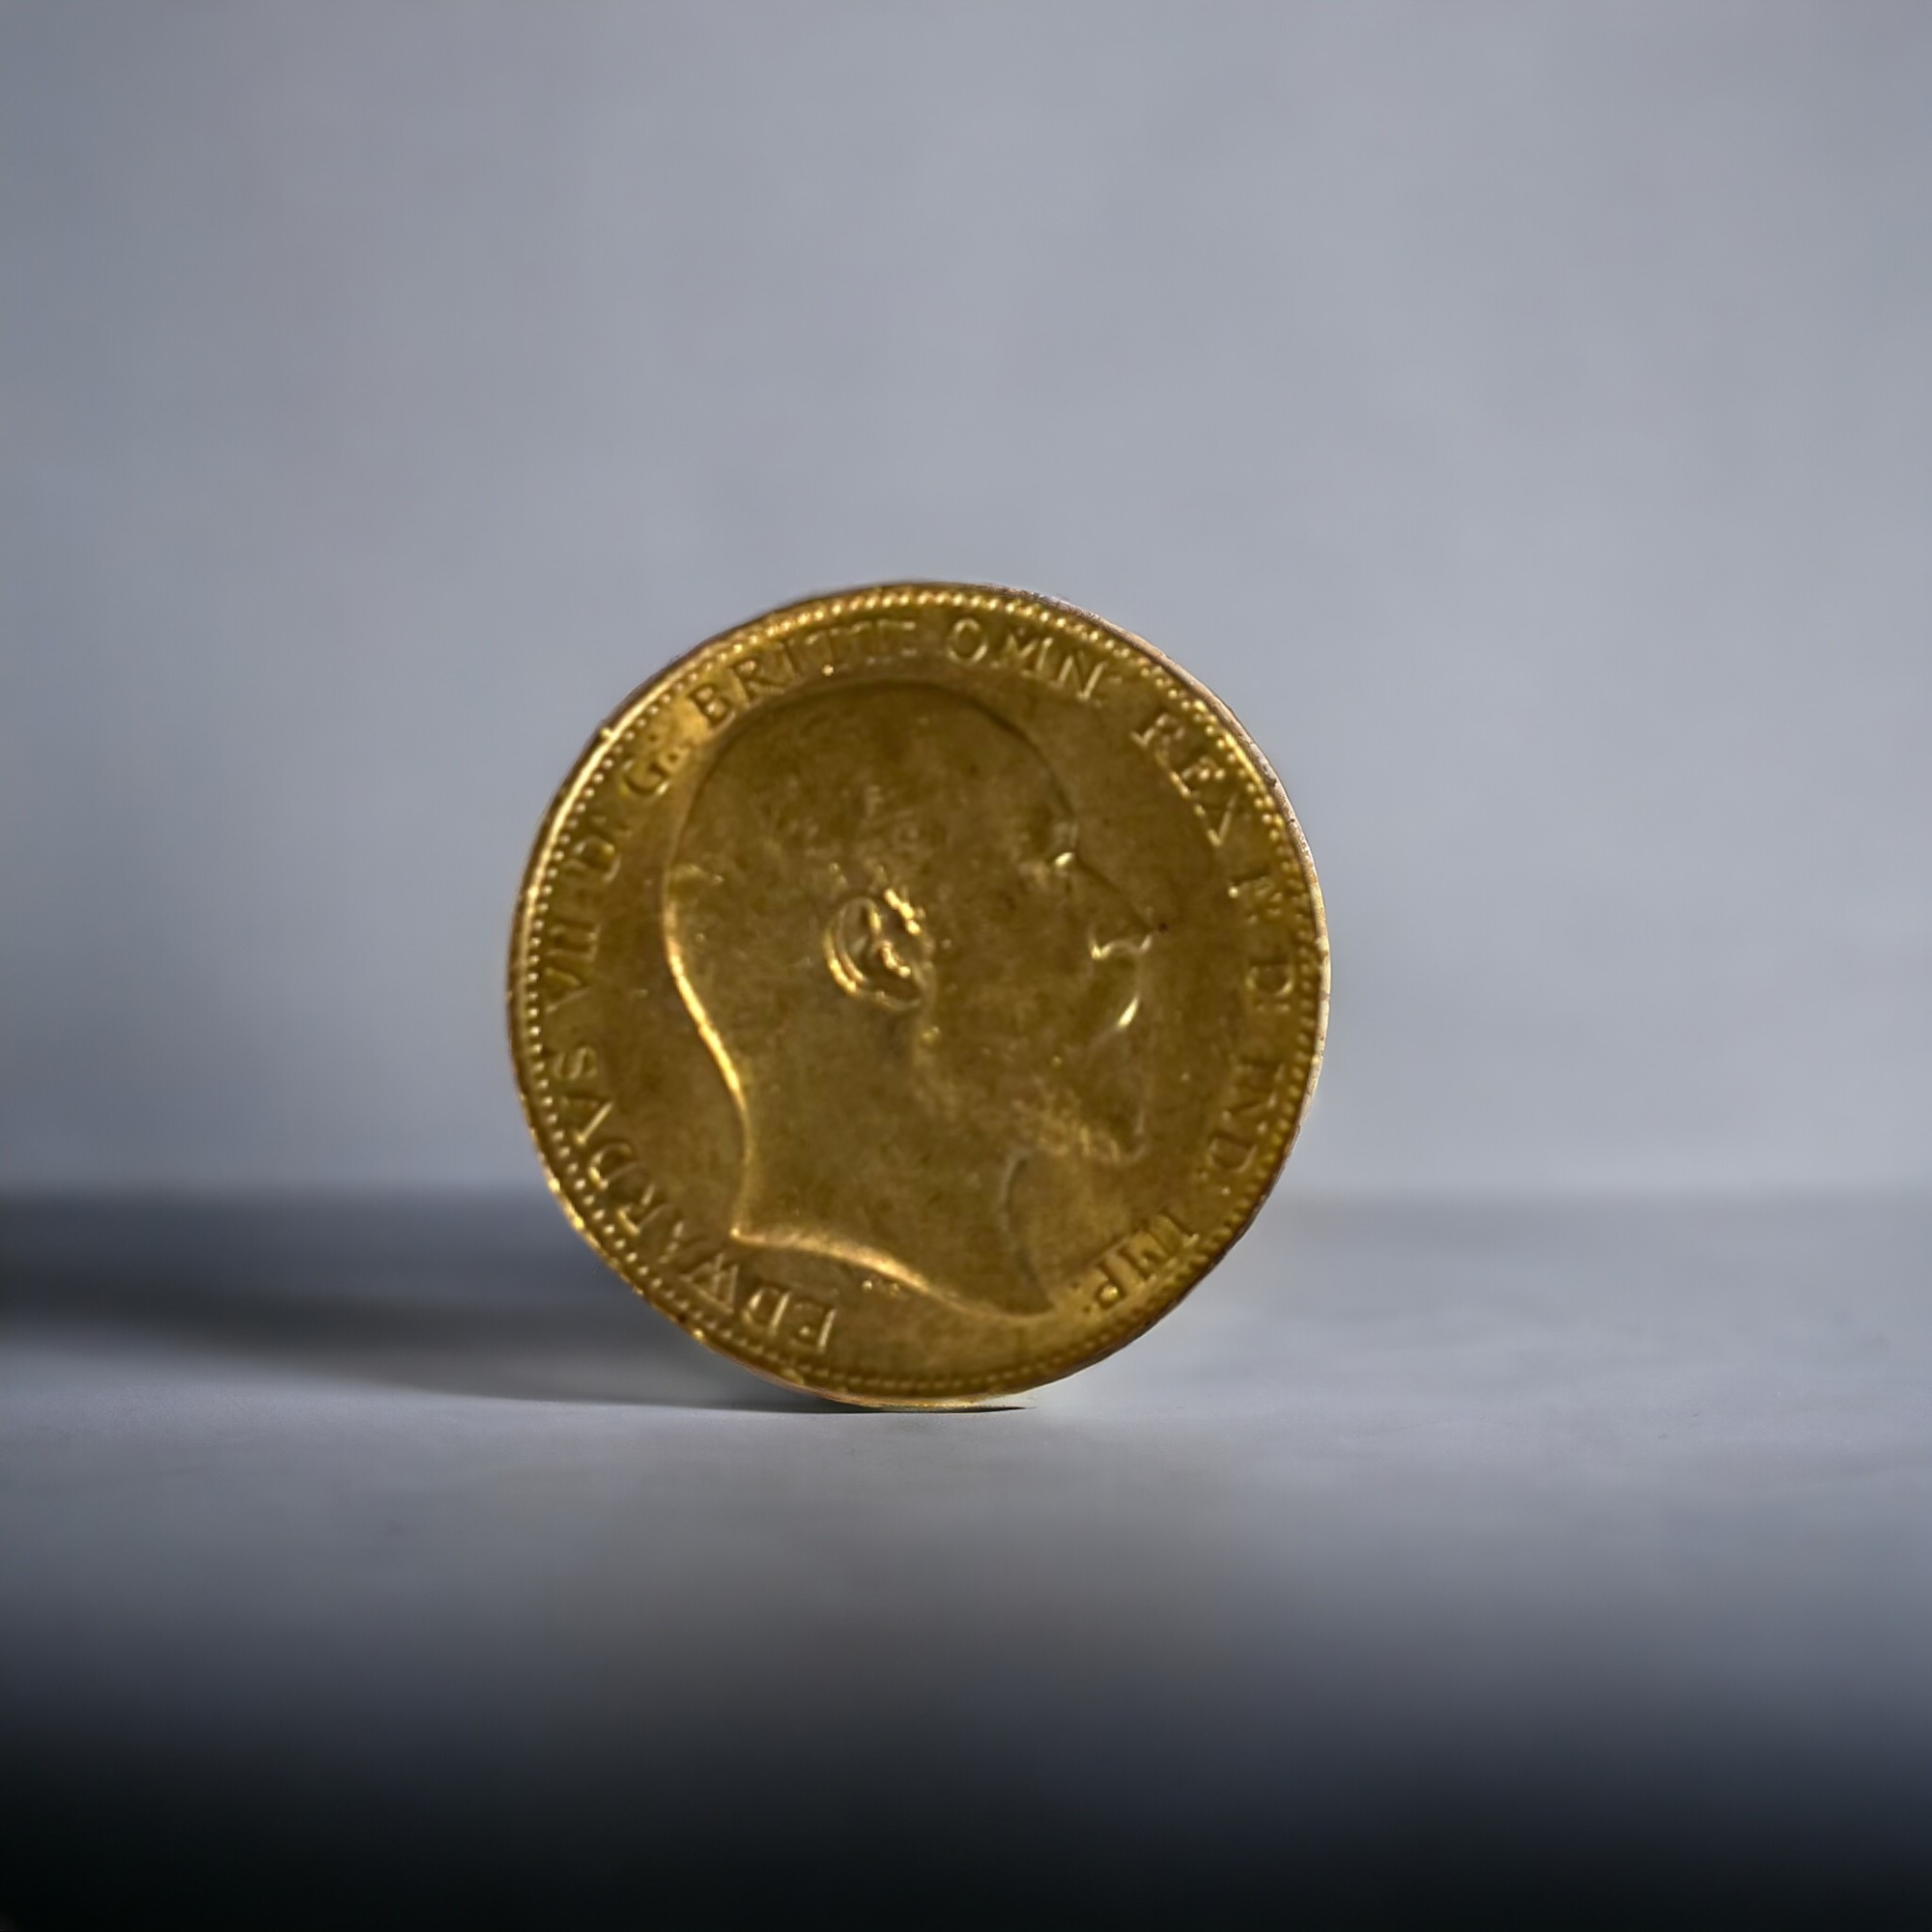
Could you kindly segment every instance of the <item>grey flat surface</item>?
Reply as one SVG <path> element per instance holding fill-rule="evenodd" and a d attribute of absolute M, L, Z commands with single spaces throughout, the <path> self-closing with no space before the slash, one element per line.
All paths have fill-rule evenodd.
<path fill-rule="evenodd" d="M 1932 1901 L 1932 1205 L 1908 1199 L 1558 1205 L 1282 1202 L 1192 1301 L 1130 1351 L 1018 1408 L 944 1416 L 846 1412 L 764 1386 L 690 1345 L 601 1271 L 542 1201 L 188 1209 L 83 1202 L 8 1210 L 0 1392 L 0 1812 L 10 1821 L 0 1901 L 26 1927 L 126 1918 L 243 1923 L 702 1923 L 834 1902 L 854 1922 L 1198 1922 L 1925 1924 Z"/>

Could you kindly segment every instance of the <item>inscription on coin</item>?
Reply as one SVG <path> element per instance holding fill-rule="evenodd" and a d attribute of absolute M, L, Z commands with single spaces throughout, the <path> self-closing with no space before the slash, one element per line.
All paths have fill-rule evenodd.
<path fill-rule="evenodd" d="M 1095 698 L 1108 672 L 1105 656 L 1056 637 L 1049 630 L 1019 620 L 1002 625 L 970 616 L 957 619 L 947 632 L 946 650 L 957 662 L 1012 670 L 1072 693 L 1090 703 Z"/>
<path fill-rule="evenodd" d="M 1153 1286 L 1170 1267 L 1182 1259 L 1201 1237 L 1173 1212 L 1163 1212 L 1109 1246 L 1082 1277 L 1081 1288 L 1094 1311 L 1106 1312 L 1133 1293 Z"/>

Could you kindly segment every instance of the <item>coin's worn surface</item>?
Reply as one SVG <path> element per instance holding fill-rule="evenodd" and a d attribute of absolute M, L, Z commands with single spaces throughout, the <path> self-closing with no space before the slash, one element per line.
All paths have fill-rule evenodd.
<path fill-rule="evenodd" d="M 1316 872 L 1284 794 L 1259 751 L 1211 694 L 1138 639 L 1074 608 L 1000 588 L 910 582 L 818 597 L 707 641 L 634 694 L 601 728 L 552 806 L 530 860 L 514 930 L 508 997 L 515 1062 L 529 1125 L 564 1210 L 611 1267 L 695 1336 L 762 1374 L 853 1403 L 942 1406 L 976 1402 L 1063 1376 L 1123 1345 L 1175 1304 L 1242 1230 L 1278 1174 L 1316 1079 L 1327 1006 L 1327 945 Z"/>

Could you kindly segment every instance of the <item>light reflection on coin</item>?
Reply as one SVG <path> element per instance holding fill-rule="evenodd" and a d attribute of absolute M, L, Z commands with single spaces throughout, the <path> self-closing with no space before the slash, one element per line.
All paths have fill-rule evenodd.
<path fill-rule="evenodd" d="M 577 1227 L 620 1275 L 699 1339 L 767 1376 L 848 1401 L 903 1406 L 975 1403 L 1062 1376 L 1122 1346 L 1174 1305 L 1245 1226 L 1278 1174 L 1317 1077 L 1327 1003 L 1327 944 L 1314 867 L 1277 780 L 1223 704 L 1136 638 L 1055 601 L 970 584 L 899 584 L 811 599 L 711 639 L 636 692 L 601 728 L 551 808 L 534 848 L 514 923 L 509 993 L 513 1054 L 526 1114 L 554 1190 Z"/>

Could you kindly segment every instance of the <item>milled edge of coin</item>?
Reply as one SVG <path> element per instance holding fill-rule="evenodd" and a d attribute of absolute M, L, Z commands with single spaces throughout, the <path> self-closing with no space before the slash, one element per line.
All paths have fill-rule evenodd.
<path fill-rule="evenodd" d="M 772 1382 L 863 1407 L 936 1409 L 980 1406 L 1043 1385 L 1097 1362 L 1136 1339 L 1190 1293 L 1246 1231 L 1280 1179 L 1315 1091 L 1324 1051 L 1330 990 L 1329 945 L 1321 892 L 1309 848 L 1278 776 L 1255 740 L 1216 694 L 1147 639 L 1065 600 L 1005 585 L 910 580 L 834 591 L 788 602 L 706 639 L 636 686 L 597 727 L 545 813 L 524 872 L 513 920 L 506 989 L 512 1067 L 521 1106 L 548 1184 L 569 1223 L 634 1292 L 706 1346 Z M 1064 632 L 1070 625 L 1112 656 L 1139 657 L 1173 683 L 1176 696 L 1230 741 L 1239 754 L 1237 777 L 1252 788 L 1271 844 L 1300 876 L 1310 925 L 1302 940 L 1315 959 L 1319 980 L 1313 1022 L 1264 1140 L 1248 1195 L 1189 1251 L 1189 1265 L 1157 1296 L 1122 1303 L 1121 1318 L 1065 1348 L 1024 1364 L 1016 1375 L 817 1379 L 779 1356 L 764 1358 L 714 1327 L 704 1311 L 684 1305 L 682 1292 L 573 1198 L 568 1147 L 557 1147 L 554 1093 L 544 1063 L 541 1009 L 535 1007 L 533 944 L 550 893 L 559 846 L 616 744 L 682 692 L 691 672 L 731 649 L 752 649 L 785 631 L 899 607 L 957 606 L 967 612 L 1043 616 Z"/>

